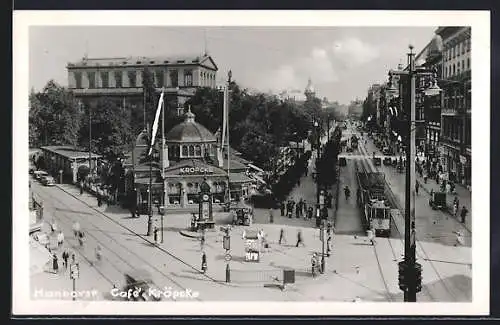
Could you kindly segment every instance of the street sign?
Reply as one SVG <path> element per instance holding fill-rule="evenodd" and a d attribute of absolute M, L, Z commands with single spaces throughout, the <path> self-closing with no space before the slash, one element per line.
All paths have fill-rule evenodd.
<path fill-rule="evenodd" d="M 229 254 L 226 254 L 225 257 L 226 262 L 229 262 L 232 258 L 233 257 Z"/>
<path fill-rule="evenodd" d="M 70 278 L 73 279 L 78 279 L 79 277 L 79 264 L 71 264 L 70 269 Z"/>

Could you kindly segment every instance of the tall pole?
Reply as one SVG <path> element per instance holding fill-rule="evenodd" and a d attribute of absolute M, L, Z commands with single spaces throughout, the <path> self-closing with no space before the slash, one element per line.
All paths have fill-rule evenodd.
<path fill-rule="evenodd" d="M 91 146 L 92 137 L 91 126 L 91 107 L 92 106 L 88 105 L 89 113 L 89 174 L 93 173 L 92 172 L 92 163 Z"/>
<path fill-rule="evenodd" d="M 165 124 L 164 126 L 165 120 L 165 109 L 164 100 L 163 98 L 162 107 L 162 113 L 161 111 L 162 117 L 162 177 L 165 177 L 164 176 L 165 168 L 165 139 L 164 132 Z M 166 196 L 165 183 L 164 178 L 163 179 L 163 210 L 161 216 L 161 243 L 165 242 L 164 241 L 164 215 L 166 211 L 165 206 L 166 208 Z M 162 89 L 162 92 L 164 92 L 164 89 Z"/>
<path fill-rule="evenodd" d="M 226 134 L 227 142 L 227 165 L 228 183 L 229 205 L 231 205 L 231 198 L 230 177 L 230 155 L 229 126 L 229 88 L 231 81 L 232 74 L 231 69 L 228 73 L 228 77 L 227 84 L 225 88 L 224 97 L 224 102 L 226 106 L 225 112 L 226 116 L 226 128 L 227 136 Z"/>
<path fill-rule="evenodd" d="M 404 293 L 404 300 L 408 302 L 416 302 L 416 284 L 417 280 L 415 274 L 416 250 L 415 229 L 415 187 L 416 183 L 415 172 L 415 113 L 416 109 L 415 102 L 415 81 L 416 77 L 415 64 L 415 53 L 413 53 L 413 46 L 410 46 L 410 53 L 408 53 L 409 65 L 410 91 L 410 113 L 408 121 L 408 131 L 406 157 L 406 180 L 405 203 L 405 260 L 410 271 L 407 274 L 407 288 Z"/>
<path fill-rule="evenodd" d="M 146 88 L 145 81 L 146 73 L 143 73 L 143 78 L 142 82 L 143 86 L 143 122 L 144 128 L 145 130 L 147 126 L 146 121 Z M 145 69 L 144 72 L 146 71 Z"/>

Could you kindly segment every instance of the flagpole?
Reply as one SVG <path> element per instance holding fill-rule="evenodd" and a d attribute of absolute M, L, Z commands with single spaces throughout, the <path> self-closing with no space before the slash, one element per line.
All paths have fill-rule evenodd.
<path fill-rule="evenodd" d="M 162 155 L 161 153 L 162 161 L 162 171 L 161 176 L 162 174 L 163 188 L 163 212 L 161 215 L 161 243 L 165 242 L 164 241 L 164 216 L 166 204 L 166 197 L 164 173 L 165 171 L 165 141 L 164 132 L 165 112 L 164 101 L 163 99 L 161 109 L 163 110 L 161 111 L 162 117 Z M 164 92 L 164 88 L 162 88 L 162 95 Z"/>

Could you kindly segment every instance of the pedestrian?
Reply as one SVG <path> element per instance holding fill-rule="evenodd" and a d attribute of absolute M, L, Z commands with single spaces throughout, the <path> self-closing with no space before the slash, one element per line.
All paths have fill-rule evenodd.
<path fill-rule="evenodd" d="M 95 249 L 95 254 L 97 263 L 98 262 L 100 262 L 102 257 L 102 251 L 100 245 L 97 245 Z"/>
<path fill-rule="evenodd" d="M 158 243 L 158 227 L 155 226 L 153 232 L 155 245 L 159 244 Z"/>
<path fill-rule="evenodd" d="M 55 220 L 53 219 L 51 223 L 51 229 L 52 233 L 54 233 L 58 230 L 58 226 Z"/>
<path fill-rule="evenodd" d="M 283 228 L 281 228 L 280 231 L 279 244 L 281 245 L 282 242 L 285 242 L 286 244 L 285 232 Z"/>
<path fill-rule="evenodd" d="M 303 207 L 304 217 L 306 217 L 307 211 L 307 203 L 305 199 L 303 202 Z"/>
<path fill-rule="evenodd" d="M 205 233 L 203 228 L 201 231 L 202 232 L 200 240 L 200 248 L 203 250 L 205 242 Z"/>
<path fill-rule="evenodd" d="M 424 174 L 423 179 L 424 179 L 424 183 L 427 184 L 428 175 L 426 174 Z"/>
<path fill-rule="evenodd" d="M 69 254 L 67 250 L 66 250 L 62 253 L 63 265 L 66 270 L 68 265 Z"/>
<path fill-rule="evenodd" d="M 318 266 L 317 255 L 316 253 L 313 253 L 313 255 L 311 259 L 312 274 L 314 278 L 316 276 L 317 266 Z"/>
<path fill-rule="evenodd" d="M 417 181 L 415 184 L 415 189 L 416 195 L 419 195 L 419 184 Z"/>
<path fill-rule="evenodd" d="M 451 187 L 450 182 L 447 182 L 446 187 L 446 193 L 451 193 Z"/>
<path fill-rule="evenodd" d="M 58 259 L 56 254 L 54 252 L 53 257 L 53 259 L 52 264 L 54 273 L 58 274 Z"/>
<path fill-rule="evenodd" d="M 361 190 L 358 186 L 356 193 L 356 198 L 358 204 L 361 200 Z"/>
<path fill-rule="evenodd" d="M 84 241 L 84 236 L 85 236 L 83 231 L 79 231 L 78 234 L 78 239 L 80 247 L 83 247 Z"/>
<path fill-rule="evenodd" d="M 280 208 L 281 216 L 284 216 L 285 212 L 285 205 L 283 201 L 282 201 L 280 205 Z"/>
<path fill-rule="evenodd" d="M 80 231 L 80 225 L 77 220 L 73 223 L 72 230 L 73 228 L 74 237 L 77 238 Z"/>
<path fill-rule="evenodd" d="M 101 207 L 102 203 L 102 199 L 99 189 L 96 194 L 97 195 L 97 199 L 98 207 Z"/>
<path fill-rule="evenodd" d="M 464 224 L 465 224 L 465 219 L 468 212 L 467 207 L 466 209 L 465 204 L 462 208 L 461 213 L 461 223 Z"/>
<path fill-rule="evenodd" d="M 80 195 L 84 194 L 83 193 L 83 183 L 81 180 L 79 184 L 81 185 L 79 187 L 80 191 Z"/>
<path fill-rule="evenodd" d="M 332 238 L 330 235 L 327 240 L 327 256 L 330 257 L 331 253 L 331 244 Z"/>
<path fill-rule="evenodd" d="M 62 231 L 59 231 L 58 235 L 57 236 L 57 244 L 59 248 L 63 245 L 64 239 L 64 235 Z"/>
<path fill-rule="evenodd" d="M 302 244 L 305 248 L 305 245 L 303 241 L 302 233 L 303 232 L 299 229 L 297 233 L 297 240 L 296 247 L 299 247 L 299 244 Z"/>
<path fill-rule="evenodd" d="M 296 218 L 300 218 L 300 207 L 298 203 L 295 208 L 296 216 Z"/>
<path fill-rule="evenodd" d="M 330 235 L 332 230 L 332 225 L 330 221 L 328 221 L 327 224 L 327 235 L 331 236 Z"/>
<path fill-rule="evenodd" d="M 460 230 L 455 232 L 456 236 L 456 244 L 455 242 L 454 246 L 460 245 L 464 245 L 464 238 L 462 232 Z"/>
<path fill-rule="evenodd" d="M 201 267 L 202 273 L 206 273 L 207 269 L 207 259 L 206 254 L 207 253 L 203 252 L 202 257 Z"/>
<path fill-rule="evenodd" d="M 274 223 L 273 209 L 271 207 L 269 210 L 269 223 L 272 223 L 270 224 Z"/>

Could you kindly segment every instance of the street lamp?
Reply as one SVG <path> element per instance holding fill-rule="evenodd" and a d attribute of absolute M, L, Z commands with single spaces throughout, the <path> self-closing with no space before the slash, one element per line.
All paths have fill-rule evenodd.
<path fill-rule="evenodd" d="M 410 78 L 410 108 L 408 121 L 408 128 L 406 158 L 406 180 L 405 203 L 405 240 L 404 261 L 399 263 L 399 286 L 404 292 L 404 301 L 411 302 L 416 302 L 416 294 L 421 288 L 421 265 L 416 262 L 415 208 L 415 187 L 411 185 L 415 184 L 415 133 L 416 93 L 416 76 L 425 76 L 436 77 L 434 71 L 422 70 L 417 71 L 415 65 L 415 53 L 413 53 L 413 45 L 409 46 L 410 52 L 407 54 L 408 58 L 408 70 L 390 70 L 389 75 L 391 81 L 393 75 L 405 76 Z M 434 79 L 434 83 L 430 88 L 426 89 L 426 94 L 435 94 L 441 91 Z"/>

